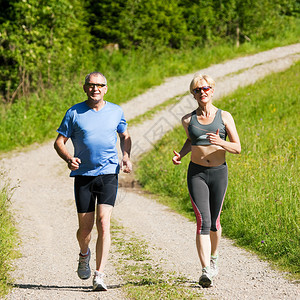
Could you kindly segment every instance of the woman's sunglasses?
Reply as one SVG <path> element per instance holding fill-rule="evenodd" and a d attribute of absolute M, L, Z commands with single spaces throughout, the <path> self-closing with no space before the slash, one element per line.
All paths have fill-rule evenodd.
<path fill-rule="evenodd" d="M 195 94 L 200 93 L 201 93 L 201 90 L 205 91 L 203 92 L 207 92 L 212 88 L 209 86 L 205 86 L 203 87 L 199 87 L 194 89 L 193 91 Z"/>

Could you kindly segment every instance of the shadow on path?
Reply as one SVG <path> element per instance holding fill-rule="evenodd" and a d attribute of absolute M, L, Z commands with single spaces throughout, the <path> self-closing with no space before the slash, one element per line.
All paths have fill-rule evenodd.
<path fill-rule="evenodd" d="M 28 284 L 12 284 L 13 288 L 25 289 L 40 290 L 54 290 L 78 292 L 93 292 L 92 287 L 93 286 L 68 286 L 50 285 L 46 285 Z M 122 288 L 123 285 L 119 284 L 117 285 L 107 285 L 108 289 L 117 289 Z"/>

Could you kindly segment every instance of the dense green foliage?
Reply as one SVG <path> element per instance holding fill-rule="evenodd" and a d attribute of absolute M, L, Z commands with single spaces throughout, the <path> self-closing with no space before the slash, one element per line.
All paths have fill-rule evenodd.
<path fill-rule="evenodd" d="M 112 1 L 108 0 L 96 1 L 70 0 L 11 0 L 2 4 L 0 14 L 0 98 L 5 102 L 11 102 L 20 97 L 35 91 L 42 91 L 59 83 L 61 84 L 71 80 L 82 71 L 94 70 L 94 63 L 100 60 L 98 49 L 106 48 L 108 52 L 120 48 L 125 53 L 134 49 L 143 49 L 147 48 L 153 51 L 169 48 L 174 49 L 190 49 L 196 47 L 214 46 L 221 43 L 228 42 L 235 45 L 246 42 L 255 43 L 271 38 L 277 37 L 279 31 L 282 38 L 285 33 L 297 30 L 299 26 L 299 3 L 294 0 L 237 0 L 223 1 L 211 0 L 207 1 L 173 0 L 168 1 L 156 0 L 122 0 Z"/>
<path fill-rule="evenodd" d="M 117 43 L 122 47 L 153 45 L 157 47 L 166 46 L 174 48 L 201 46 L 226 40 L 235 42 L 254 41 L 265 39 L 277 35 L 279 31 L 284 31 L 286 26 L 293 26 L 290 22 L 299 12 L 299 4 L 293 0 L 279 1 L 259 0 L 236 0 L 224 1 L 208 0 L 204 1 L 182 0 L 159 1 L 155 0 L 120 0 L 113 3 L 109 0 L 98 2 L 91 1 L 87 7 L 91 16 L 91 33 L 98 38 L 101 46 L 110 43 Z"/>
<path fill-rule="evenodd" d="M 10 207 L 10 201 L 13 190 L 11 186 L 7 182 L 6 175 L 1 172 L 0 175 L 0 184 L 1 182 L 0 191 L 0 298 L 6 294 L 8 290 L 9 283 L 11 283 L 10 272 L 12 269 L 12 260 L 16 258 L 17 254 L 15 249 L 17 241 L 17 235 L 16 230 L 12 221 Z"/>
<path fill-rule="evenodd" d="M 228 154 L 227 159 L 229 167 L 229 184 L 221 218 L 224 233 L 235 240 L 240 244 L 261 254 L 289 270 L 299 275 L 300 257 L 300 238 L 299 225 L 300 215 L 299 198 L 300 194 L 298 182 L 300 169 L 299 160 L 299 141 L 300 133 L 299 114 L 300 106 L 298 89 L 300 76 L 300 62 L 289 70 L 279 74 L 274 74 L 255 84 L 239 90 L 233 94 L 218 101 L 217 106 L 232 113 L 234 117 L 240 137 L 242 146 L 242 154 L 238 155 Z M 155 146 L 154 150 L 146 154 L 139 164 L 137 175 L 144 188 L 161 196 L 164 202 L 194 219 L 186 184 L 186 173 L 189 161 L 189 155 L 184 158 L 180 166 L 174 166 L 171 160 L 173 155 L 172 150 L 180 150 L 186 138 L 185 132 L 181 126 L 169 133 Z"/>
<path fill-rule="evenodd" d="M 117 43 L 123 48 L 129 48 L 139 46 L 156 46 L 154 47 L 168 46 L 172 48 L 178 48 L 182 47 L 187 33 L 185 21 L 183 17 L 183 8 L 178 6 L 180 1 L 176 0 L 163 1 L 151 0 L 124 0 L 112 2 L 109 0 L 104 0 L 100 2 L 91 1 L 88 8 L 92 17 L 92 35 L 96 37 L 99 44 L 103 46 L 110 43 Z"/>
<path fill-rule="evenodd" d="M 89 50 L 89 36 L 86 32 L 85 23 L 85 14 L 79 1 L 60 0 L 40 1 L 32 0 L 18 1 L 9 1 L 9 5 L 1 12 L 0 23 L 1 27 L 0 34 L 0 60 L 1 64 L 0 81 L 0 89 L 2 96 L 5 101 L 13 101 L 18 95 L 26 95 L 30 92 L 43 89 L 52 86 L 57 81 L 61 81 L 64 74 L 68 73 L 70 77 L 78 73 L 78 67 L 80 64 L 80 60 Z"/>

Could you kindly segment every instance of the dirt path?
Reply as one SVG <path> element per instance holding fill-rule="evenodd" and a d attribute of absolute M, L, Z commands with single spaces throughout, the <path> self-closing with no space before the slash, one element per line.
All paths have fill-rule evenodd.
<path fill-rule="evenodd" d="M 92 299 L 127 299 L 122 291 L 122 279 L 117 274 L 113 266 L 114 247 L 106 270 L 109 291 L 105 293 L 91 293 L 91 281 L 81 281 L 76 274 L 78 248 L 75 236 L 77 221 L 73 199 L 73 181 L 68 176 L 68 170 L 53 149 L 53 141 L 44 145 L 32 147 L 32 150 L 20 153 L 15 153 L 1 160 L 0 165 L 6 169 L 13 183 L 20 182 L 12 200 L 14 212 L 22 240 L 21 249 L 23 256 L 16 261 L 17 268 L 14 274 L 16 278 L 16 287 L 7 299 Z M 200 269 L 194 242 L 195 224 L 174 213 L 154 200 L 127 188 L 120 188 L 117 205 L 112 217 L 137 236 L 145 239 L 150 247 L 152 257 L 159 262 L 165 270 L 172 270 L 186 276 L 194 284 L 199 277 Z M 253 255 L 234 246 L 231 241 L 223 238 L 220 251 L 220 273 L 213 288 L 203 290 L 207 299 L 296 299 L 299 294 L 299 286 L 284 279 L 283 274 L 271 270 L 267 263 L 263 262 Z M 299 59 L 300 44 L 290 46 L 235 60 L 220 65 L 216 65 L 203 71 L 217 78 L 217 90 L 227 92 L 234 90 L 239 85 L 244 85 L 259 79 L 269 72 L 282 70 L 289 67 L 293 61 Z M 177 104 L 140 125 L 129 129 L 134 143 L 132 159 L 137 160 L 139 154 L 151 148 L 152 143 L 177 124 L 184 112 L 190 111 L 193 104 L 187 95 Z M 144 105 L 150 103 L 154 106 L 170 97 L 186 92 L 192 74 L 180 77 L 180 85 L 177 78 L 170 79 L 163 85 L 150 90 L 145 94 L 132 100 L 123 107 L 128 120 L 150 108 Z M 120 180 L 124 186 L 133 178 L 121 175 Z M 242 73 L 230 74 L 242 70 Z"/>

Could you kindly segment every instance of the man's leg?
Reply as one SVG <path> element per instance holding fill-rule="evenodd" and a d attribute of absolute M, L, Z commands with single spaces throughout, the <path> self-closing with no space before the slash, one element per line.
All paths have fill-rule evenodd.
<path fill-rule="evenodd" d="M 110 223 L 113 206 L 105 204 L 100 204 L 98 205 L 97 206 L 97 214 L 96 223 L 97 227 L 98 235 L 96 246 L 96 270 L 100 272 L 101 273 L 103 273 L 106 264 L 108 259 L 109 251 L 111 243 L 110 228 Z"/>
<path fill-rule="evenodd" d="M 79 227 L 77 231 L 77 238 L 79 245 L 81 253 L 82 254 L 86 254 L 88 251 L 89 245 L 91 238 L 91 233 L 93 228 L 94 222 L 94 217 L 95 213 L 93 212 L 89 212 L 87 213 L 78 213 L 78 217 Z"/>
<path fill-rule="evenodd" d="M 78 213 L 79 227 L 77 233 L 77 238 L 79 243 L 80 249 L 79 259 L 77 273 L 79 277 L 80 278 L 84 280 L 89 278 L 91 275 L 91 270 L 89 264 L 90 259 L 91 255 L 89 248 L 89 244 L 91 237 L 91 232 L 93 227 L 94 221 L 94 212 L 90 212 L 88 213 Z"/>

